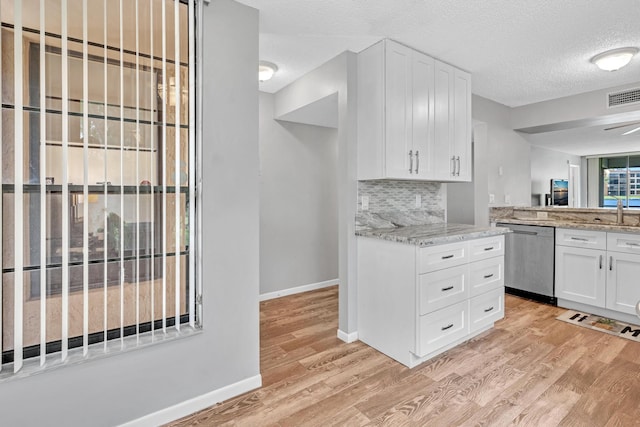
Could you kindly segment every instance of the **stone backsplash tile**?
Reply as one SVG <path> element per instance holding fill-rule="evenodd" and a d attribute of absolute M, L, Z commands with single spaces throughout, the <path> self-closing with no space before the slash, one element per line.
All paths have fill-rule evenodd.
<path fill-rule="evenodd" d="M 444 221 L 444 217 L 445 207 L 442 192 L 442 184 L 434 182 L 402 181 L 388 180 L 374 180 L 370 181 L 358 181 L 358 213 L 362 213 L 362 196 L 369 196 L 369 212 L 375 213 L 395 211 L 398 212 L 417 212 L 421 211 L 440 218 Z M 416 194 L 420 194 L 422 205 L 419 209 L 415 207 Z"/>

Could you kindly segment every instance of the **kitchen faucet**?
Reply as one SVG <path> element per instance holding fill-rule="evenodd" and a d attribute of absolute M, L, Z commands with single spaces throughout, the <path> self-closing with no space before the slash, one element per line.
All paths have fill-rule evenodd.
<path fill-rule="evenodd" d="M 619 225 L 623 224 L 624 220 L 623 213 L 623 208 L 622 201 L 623 200 L 619 199 L 617 201 L 617 222 L 615 222 Z"/>

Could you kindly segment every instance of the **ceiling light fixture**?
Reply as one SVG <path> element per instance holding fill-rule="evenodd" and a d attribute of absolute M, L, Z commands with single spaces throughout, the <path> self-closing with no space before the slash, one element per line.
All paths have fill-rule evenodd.
<path fill-rule="evenodd" d="M 278 70 L 278 67 L 274 64 L 270 62 L 264 61 L 259 61 L 259 81 L 264 82 L 270 80 Z"/>
<path fill-rule="evenodd" d="M 591 62 L 597 65 L 601 69 L 607 71 L 614 71 L 623 67 L 629 63 L 634 55 L 640 50 L 634 47 L 626 47 L 611 50 L 598 54 L 591 59 Z"/>

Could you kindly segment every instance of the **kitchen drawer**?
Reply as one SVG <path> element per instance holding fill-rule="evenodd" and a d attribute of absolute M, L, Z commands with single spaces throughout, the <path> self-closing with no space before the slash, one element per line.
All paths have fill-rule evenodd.
<path fill-rule="evenodd" d="M 482 260 L 493 257 L 504 255 L 504 236 L 501 235 L 488 238 L 485 238 L 469 241 L 469 260 L 472 262 Z"/>
<path fill-rule="evenodd" d="M 419 278 L 419 314 L 423 315 L 434 311 L 455 303 L 465 300 L 469 297 L 468 280 L 468 265 L 464 265 L 420 275 Z"/>
<path fill-rule="evenodd" d="M 496 289 L 469 299 L 470 327 L 470 331 L 471 333 L 492 324 L 496 321 L 504 317 L 504 289 Z"/>
<path fill-rule="evenodd" d="M 598 231 L 578 229 L 566 229 L 558 228 L 556 231 L 556 245 L 594 249 L 598 249 L 605 250 L 607 246 L 607 233 L 602 231 Z"/>
<path fill-rule="evenodd" d="M 607 250 L 609 251 L 627 253 L 640 254 L 640 234 L 622 233 L 613 233 L 609 232 L 607 235 Z"/>
<path fill-rule="evenodd" d="M 504 286 L 504 257 L 500 256 L 500 257 L 491 258 L 469 264 L 469 292 L 472 297 L 494 289 L 503 288 Z"/>
<path fill-rule="evenodd" d="M 465 337 L 469 333 L 468 312 L 468 301 L 463 301 L 426 315 L 419 317 L 419 331 L 417 347 L 417 355 L 421 357 Z"/>
<path fill-rule="evenodd" d="M 465 264 L 468 262 L 468 246 L 467 242 L 456 242 L 454 243 L 432 246 L 419 249 L 419 262 L 418 271 L 420 274 Z"/>

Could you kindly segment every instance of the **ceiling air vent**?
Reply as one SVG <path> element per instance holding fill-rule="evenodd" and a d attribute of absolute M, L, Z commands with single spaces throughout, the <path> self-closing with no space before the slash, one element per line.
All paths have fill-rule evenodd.
<path fill-rule="evenodd" d="M 608 108 L 619 106 L 627 105 L 631 104 L 640 103 L 640 88 L 637 88 L 608 94 Z"/>

